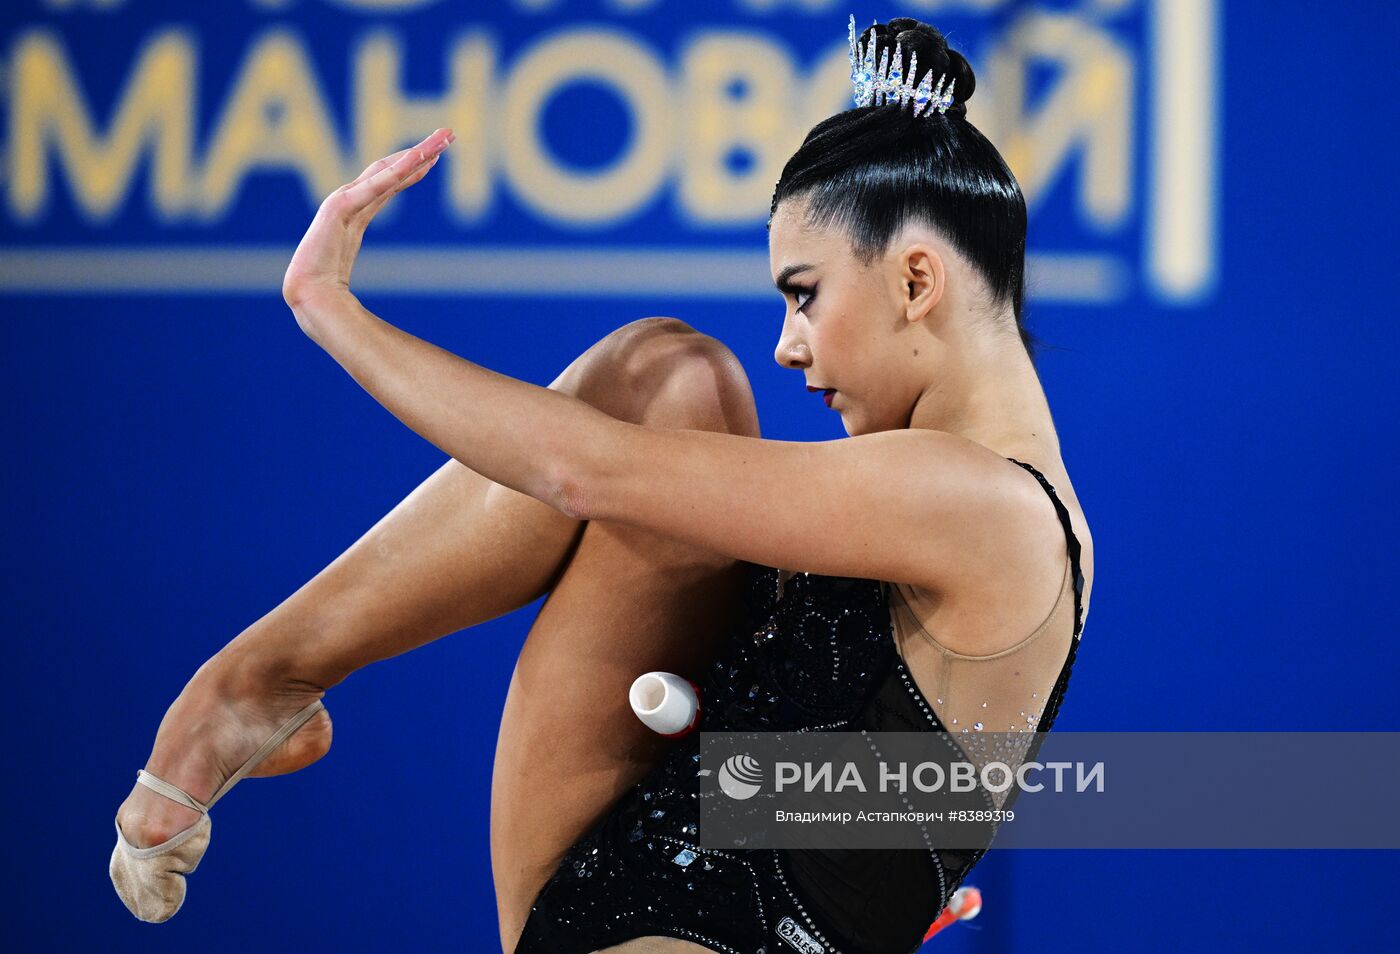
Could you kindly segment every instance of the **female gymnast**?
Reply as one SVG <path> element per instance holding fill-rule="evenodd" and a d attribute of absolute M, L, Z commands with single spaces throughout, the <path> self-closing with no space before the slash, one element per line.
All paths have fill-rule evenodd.
<path fill-rule="evenodd" d="M 455 137 L 447 129 L 376 163 L 324 201 L 288 267 L 282 291 L 301 329 L 390 411 L 452 458 L 328 567 L 203 665 L 162 719 L 149 761 L 118 812 L 110 873 L 121 899 L 138 918 L 161 922 L 174 914 L 210 837 L 209 807 L 242 777 L 291 773 L 324 756 L 332 736 L 322 696 L 354 670 L 548 596 L 523 645 L 503 711 L 492 790 L 491 849 L 504 951 L 778 951 L 912 951 L 981 851 L 716 851 L 695 845 L 693 735 L 672 743 L 651 734 L 630 713 L 626 688 L 642 671 L 678 671 L 702 686 L 702 730 L 888 729 L 949 732 L 977 759 L 979 733 L 1049 730 L 1068 681 L 1093 579 L 1092 541 L 1068 476 L 1022 320 L 1026 209 L 1020 188 L 998 152 L 965 118 L 974 72 L 933 27 L 903 17 L 850 36 L 856 107 L 817 124 L 781 173 L 769 219 L 771 274 L 787 305 L 774 357 L 841 415 L 848 439 L 811 443 L 762 440 L 745 371 L 724 345 L 670 317 L 626 324 L 585 351 L 547 389 L 500 375 L 400 331 L 364 309 L 350 290 L 351 271 L 367 223 L 393 195 L 423 178 Z"/>

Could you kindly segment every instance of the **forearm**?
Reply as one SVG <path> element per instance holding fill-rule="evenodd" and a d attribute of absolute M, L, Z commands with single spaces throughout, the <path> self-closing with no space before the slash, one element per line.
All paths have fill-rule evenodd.
<path fill-rule="evenodd" d="M 370 394 L 411 429 L 483 477 L 540 500 L 574 517 L 582 516 L 588 472 L 621 441 L 626 424 L 569 395 L 493 372 L 392 326 L 371 313 L 349 291 L 295 307 L 298 324 Z"/>

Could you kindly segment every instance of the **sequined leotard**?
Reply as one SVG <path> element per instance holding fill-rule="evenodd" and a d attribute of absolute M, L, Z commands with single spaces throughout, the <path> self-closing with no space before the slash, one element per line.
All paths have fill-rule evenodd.
<path fill-rule="evenodd" d="M 698 842 L 698 732 L 683 738 L 572 847 L 536 899 L 515 954 L 582 954 L 638 937 L 658 935 L 690 940 L 726 954 L 877 954 L 916 951 L 927 928 L 986 849 L 724 850 L 700 848 Z M 1039 748 L 1039 733 L 1050 729 L 1066 689 L 1082 627 L 1081 551 L 1066 509 L 1045 477 L 1031 465 L 1008 458 L 1034 475 L 1051 498 L 1066 535 L 1069 559 L 1057 606 L 1031 637 L 995 656 L 967 657 L 903 636 L 912 625 L 906 601 L 891 618 L 893 585 L 876 580 L 797 574 L 782 584 L 778 569 L 753 565 L 745 601 L 745 618 L 702 681 L 701 731 L 935 731 L 952 733 L 975 759 L 977 732 L 986 727 L 1005 731 L 1004 721 L 1025 732 L 1027 759 Z M 1014 670 L 997 671 L 996 663 L 1016 657 L 1015 677 L 1035 668 L 1025 662 L 1036 654 L 1054 661 L 1040 681 L 1018 685 L 1009 698 L 1003 690 Z M 934 652 L 933 679 L 929 699 L 921 692 L 900 652 Z"/>

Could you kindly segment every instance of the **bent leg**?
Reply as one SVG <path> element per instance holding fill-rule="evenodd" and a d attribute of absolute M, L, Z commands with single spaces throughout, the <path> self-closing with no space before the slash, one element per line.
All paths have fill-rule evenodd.
<path fill-rule="evenodd" d="M 517 662 L 502 716 L 493 775 L 491 822 L 492 859 L 503 950 L 513 951 L 535 898 L 567 850 L 625 790 L 643 776 L 670 744 L 645 728 L 630 710 L 626 691 L 637 674 L 664 669 L 697 678 L 736 623 L 744 569 L 738 560 L 633 526 L 595 519 L 586 525 L 577 548 L 533 624 Z M 647 383 L 630 383 L 647 404 L 638 421 L 649 426 L 720 431 L 758 437 L 758 420 L 747 378 L 727 347 L 701 335 L 691 350 L 675 355 L 666 374 Z M 627 383 L 632 376 L 601 368 L 599 372 Z"/>
<path fill-rule="evenodd" d="M 329 566 L 228 647 L 234 652 L 243 651 L 263 671 L 279 670 L 325 690 L 355 670 L 527 605 L 553 587 L 584 525 L 541 501 L 484 478 L 456 460 L 449 460 Z M 637 422 L 647 409 L 633 385 L 656 374 L 660 356 L 678 351 L 676 326 L 645 320 L 619 328 L 576 358 L 548 387 L 575 397 L 616 418 Z M 637 367 L 622 367 L 627 341 Z"/>
<path fill-rule="evenodd" d="M 202 666 L 163 717 L 145 769 L 204 801 L 289 717 L 355 669 L 528 604 L 551 588 L 580 534 L 582 525 L 539 501 L 488 480 L 451 459 L 338 558 Z M 117 813 L 126 838 L 137 846 L 154 845 L 189 827 L 200 817 L 192 810 L 136 784 Z M 639 413 L 637 396 L 616 390 L 588 372 L 600 355 L 618 351 L 618 332 L 590 348 L 550 385 L 621 419 Z M 302 768 L 324 755 L 331 742 L 330 716 L 320 711 L 262 764 L 254 776 L 281 774 Z M 628 340 L 648 338 L 662 342 L 676 338 L 674 325 L 655 321 L 629 324 Z"/>

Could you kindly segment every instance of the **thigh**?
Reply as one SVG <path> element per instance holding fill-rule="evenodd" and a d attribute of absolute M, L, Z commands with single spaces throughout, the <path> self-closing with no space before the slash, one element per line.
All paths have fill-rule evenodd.
<path fill-rule="evenodd" d="M 629 709 L 626 690 L 638 674 L 662 669 L 698 677 L 737 620 L 746 566 L 728 555 L 703 550 L 654 532 L 613 521 L 589 521 L 577 547 L 530 629 L 511 681 L 499 731 L 492 791 L 491 846 L 504 949 L 511 951 L 535 897 L 571 844 L 630 786 L 648 770 L 670 743 L 644 728 Z M 628 396 L 636 422 L 656 426 L 723 431 L 758 437 L 757 414 L 746 377 L 726 347 L 683 326 L 647 322 L 625 328 L 605 349 L 610 381 L 631 381 Z"/>

